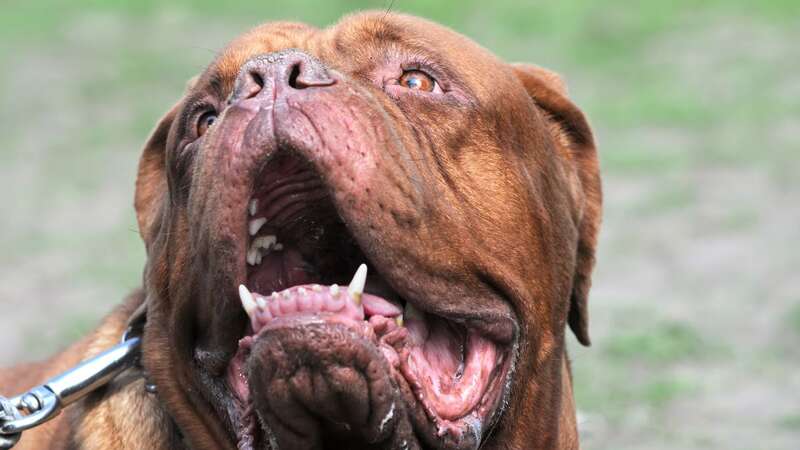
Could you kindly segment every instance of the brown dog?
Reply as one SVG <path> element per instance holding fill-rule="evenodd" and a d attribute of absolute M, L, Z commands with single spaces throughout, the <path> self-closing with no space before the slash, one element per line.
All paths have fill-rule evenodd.
<path fill-rule="evenodd" d="M 560 78 L 535 66 L 506 64 L 461 35 L 422 19 L 382 12 L 353 15 L 325 31 L 294 23 L 273 23 L 256 28 L 231 43 L 191 85 L 183 99 L 159 122 L 141 157 L 134 201 L 148 256 L 143 289 L 130 297 L 96 332 L 51 361 L 2 373 L 1 392 L 14 394 L 116 343 L 134 312 L 146 311 L 141 372 L 129 371 L 46 426 L 24 434 L 20 448 L 121 449 L 251 449 L 573 449 L 578 447 L 571 382 L 565 347 L 566 323 L 588 345 L 586 302 L 600 217 L 601 191 L 594 140 L 582 112 L 568 100 Z M 143 375 L 158 388 L 154 395 L 145 391 Z"/>

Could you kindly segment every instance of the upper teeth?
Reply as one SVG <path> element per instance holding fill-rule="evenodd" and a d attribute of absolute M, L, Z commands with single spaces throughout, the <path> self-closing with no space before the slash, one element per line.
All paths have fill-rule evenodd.
<path fill-rule="evenodd" d="M 267 219 L 262 217 L 262 218 L 255 219 L 249 222 L 248 227 L 250 236 L 255 236 L 261 228 L 267 221 Z"/>
<path fill-rule="evenodd" d="M 256 214 L 258 207 L 258 200 L 254 199 L 250 201 L 249 206 L 249 212 L 252 217 Z"/>
<path fill-rule="evenodd" d="M 252 246 L 269 250 L 272 247 L 277 243 L 277 237 L 274 235 L 269 235 L 263 236 L 257 238 L 253 240 Z"/>
<path fill-rule="evenodd" d="M 257 248 L 250 248 L 247 253 L 246 258 L 248 264 L 252 266 L 257 265 L 255 264 L 260 264 L 260 260 L 262 256 L 260 252 Z"/>
<path fill-rule="evenodd" d="M 268 235 L 266 236 L 262 236 L 257 238 L 252 241 L 247 253 L 247 264 L 254 265 L 260 264 L 264 254 L 268 254 L 271 249 L 277 249 L 277 238 L 275 235 Z"/>
<path fill-rule="evenodd" d="M 360 304 L 361 296 L 363 292 L 366 283 L 367 273 L 367 268 L 366 264 L 361 264 L 358 268 L 348 288 L 348 292 L 357 304 Z"/>

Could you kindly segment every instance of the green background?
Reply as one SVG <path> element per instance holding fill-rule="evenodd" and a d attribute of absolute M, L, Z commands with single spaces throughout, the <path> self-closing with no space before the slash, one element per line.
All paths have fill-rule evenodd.
<path fill-rule="evenodd" d="M 606 194 L 605 217 L 590 308 L 594 346 L 585 350 L 569 337 L 584 449 L 796 449 L 800 440 L 800 286 L 796 272 L 800 266 L 800 2 L 731 0 L 650 2 L 632 1 L 396 1 L 393 9 L 422 15 L 457 29 L 508 60 L 537 63 L 563 73 L 576 103 L 587 113 L 598 137 Z M 261 21 L 290 18 L 325 26 L 350 10 L 387 8 L 384 1 L 40 1 L 4 0 L 0 5 L 0 328 L 4 333 L 0 347 L 0 365 L 50 354 L 91 329 L 99 318 L 139 283 L 144 256 L 131 206 L 135 167 L 140 147 L 157 118 L 180 96 L 186 80 L 201 70 L 230 38 Z"/>

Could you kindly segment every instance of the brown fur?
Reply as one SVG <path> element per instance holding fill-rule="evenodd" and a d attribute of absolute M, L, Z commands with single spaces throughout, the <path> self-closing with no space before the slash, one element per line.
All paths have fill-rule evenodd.
<path fill-rule="evenodd" d="M 462 81 L 481 106 L 483 116 L 467 117 L 462 123 L 446 111 L 423 111 L 433 120 L 465 130 L 462 135 L 433 135 L 432 141 L 460 152 L 443 155 L 439 162 L 449 184 L 458 195 L 450 200 L 453 218 L 439 218 L 436 238 L 446 241 L 441 251 L 415 256 L 420 271 L 434 273 L 446 267 L 457 273 L 469 274 L 474 268 L 457 266 L 453 261 L 473 261 L 495 275 L 493 282 L 515 299 L 514 309 L 521 322 L 519 356 L 507 411 L 482 447 L 489 449 L 578 449 L 572 386 L 564 336 L 567 323 L 582 343 L 589 345 L 587 301 L 601 212 L 601 187 L 594 139 L 584 115 L 567 97 L 566 85 L 556 73 L 531 65 L 506 65 L 462 36 L 429 22 L 407 16 L 380 13 L 348 17 L 339 25 L 322 31 L 300 24 L 282 23 L 260 26 L 237 39 L 215 60 L 212 69 L 189 84 L 189 94 L 209 86 L 229 92 L 241 65 L 252 56 L 291 47 L 301 48 L 341 66 L 378 45 L 394 45 L 398 49 L 434 49 L 442 55 L 457 55 Z M 89 336 L 49 361 L 0 372 L 0 393 L 17 393 L 117 343 L 132 312 L 148 301 L 143 363 L 160 389 L 157 396 L 146 394 L 135 370 L 97 392 L 48 425 L 25 434 L 19 449 L 102 449 L 233 448 L 226 431 L 197 387 L 191 356 L 190 324 L 221 328 L 239 329 L 242 320 L 188 304 L 178 295 L 193 267 L 189 264 L 192 248 L 166 246 L 165 235 L 187 237 L 193 224 L 183 215 L 171 215 L 166 170 L 172 164 L 167 149 L 174 138 L 174 123 L 183 106 L 180 102 L 164 116 L 145 146 L 139 165 L 135 202 L 140 232 L 148 251 L 144 290 L 133 294 Z M 465 274 L 464 289 L 482 289 L 482 285 Z M 499 93 L 514 92 L 513 101 L 496 99 Z M 478 229 L 487 244 L 471 239 Z M 210 349 L 223 338 L 208 336 Z M 368 73 L 373 68 L 364 66 L 353 77 Z M 475 308 L 491 308 L 476 300 Z M 396 211 L 392 227 L 399 223 Z"/>

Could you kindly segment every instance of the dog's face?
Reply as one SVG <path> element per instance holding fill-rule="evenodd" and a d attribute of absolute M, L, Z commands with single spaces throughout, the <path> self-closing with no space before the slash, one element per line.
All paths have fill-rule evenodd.
<path fill-rule="evenodd" d="M 349 17 L 325 31 L 288 23 L 264 25 L 237 39 L 192 83 L 186 95 L 158 125 L 142 156 L 135 200 L 140 228 L 149 253 L 145 276 L 148 305 L 144 360 L 161 398 L 189 441 L 197 448 L 429 448 L 467 449 L 518 442 L 551 442 L 559 423 L 565 327 L 568 321 L 583 342 L 587 343 L 585 303 L 599 218 L 600 190 L 593 139 L 581 112 L 566 99 L 559 79 L 541 68 L 508 65 L 464 37 L 433 23 L 402 15 L 370 13 Z"/>

